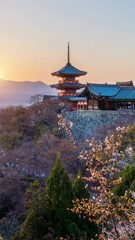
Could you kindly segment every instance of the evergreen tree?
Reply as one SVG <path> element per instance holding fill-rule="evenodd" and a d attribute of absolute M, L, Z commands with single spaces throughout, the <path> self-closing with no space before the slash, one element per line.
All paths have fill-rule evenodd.
<path fill-rule="evenodd" d="M 74 182 L 73 189 L 75 197 L 75 198 L 80 199 L 89 198 L 89 193 L 85 186 L 85 184 L 82 178 L 81 172 L 79 171 L 76 178 Z"/>
<path fill-rule="evenodd" d="M 49 201 L 52 207 L 56 209 L 61 207 L 64 208 L 68 208 L 72 206 L 72 201 L 74 197 L 73 194 L 72 183 L 66 172 L 64 168 L 61 164 L 60 161 L 60 157 L 58 153 L 54 167 L 50 175 L 46 181 L 46 197 L 47 201 Z"/>
<path fill-rule="evenodd" d="M 68 221 L 70 217 L 71 213 L 68 209 L 72 207 L 72 201 L 74 197 L 73 193 L 72 184 L 72 183 L 66 172 L 64 168 L 61 164 L 60 161 L 60 157 L 58 153 L 54 167 L 51 173 L 46 182 L 46 200 L 50 206 L 52 210 L 53 220 L 55 230 L 58 235 L 62 235 L 62 234 L 66 233 L 69 223 Z"/>
<path fill-rule="evenodd" d="M 43 197 L 43 192 L 39 183 L 37 180 L 35 180 L 26 191 L 25 196 L 25 205 L 26 211 L 28 211 L 40 208 L 42 199 Z"/>
<path fill-rule="evenodd" d="M 53 169 L 50 175 L 46 181 L 46 192 L 44 195 L 44 191 L 45 190 L 41 191 L 41 187 L 37 181 L 34 182 L 27 191 L 26 196 L 27 216 L 19 233 L 14 236 L 12 240 L 31 240 L 54 239 L 60 239 L 60 237 L 66 237 L 78 240 L 82 237 L 86 237 L 83 239 L 91 239 L 92 236 L 94 240 L 94 237 L 97 232 L 97 226 L 93 223 L 91 223 L 86 219 L 80 217 L 75 213 L 69 210 L 73 207 L 72 200 L 77 196 L 81 196 L 84 197 L 88 196 L 88 192 L 86 192 L 85 186 L 80 174 L 79 175 L 81 180 L 78 181 L 79 178 L 76 179 L 74 186 L 76 196 L 75 197 L 73 190 L 72 183 L 60 161 L 60 157 L 61 156 L 57 155 L 56 161 Z M 79 195 L 79 190 L 81 192 Z"/>

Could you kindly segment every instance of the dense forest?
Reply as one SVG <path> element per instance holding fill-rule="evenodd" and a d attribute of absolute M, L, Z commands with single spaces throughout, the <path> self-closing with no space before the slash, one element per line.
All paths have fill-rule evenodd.
<path fill-rule="evenodd" d="M 33 240 L 56 239 L 67 240 L 73 239 L 77 240 L 100 239 L 135 239 L 135 134 L 135 125 L 121 127 L 117 126 L 116 130 L 113 129 L 113 133 L 102 139 L 89 139 L 84 143 L 75 144 L 73 136 L 67 137 L 64 131 L 60 126 L 59 121 L 64 118 L 64 114 L 59 114 L 59 105 L 57 101 L 53 101 L 47 100 L 41 103 L 39 96 L 34 96 L 31 100 L 32 105 L 26 108 L 22 107 L 9 107 L 0 110 L 0 236 L 5 240 Z"/>

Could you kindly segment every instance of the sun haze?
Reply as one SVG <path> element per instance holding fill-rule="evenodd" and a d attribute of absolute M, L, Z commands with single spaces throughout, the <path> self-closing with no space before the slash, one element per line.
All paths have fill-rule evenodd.
<path fill-rule="evenodd" d="M 70 41 L 71 51 L 71 63 L 78 68 L 88 72 L 88 74 L 81 79 L 81 83 L 92 82 L 102 82 L 114 83 L 117 81 L 133 80 L 135 84 L 135 72 L 134 68 L 135 56 L 135 49 L 134 45 L 135 39 L 135 32 L 134 28 L 135 16 L 134 12 L 135 6 L 135 0 L 118 0 L 109 1 L 107 0 L 87 0 L 83 1 L 79 0 L 70 0 L 66 1 L 60 0 L 28 0 L 5 0 L 0 2 L 0 14 L 1 18 L 0 25 L 1 32 L 0 45 L 0 78 L 10 80 L 22 81 L 25 80 L 36 81 L 40 80 L 49 84 L 54 83 L 58 80 L 50 74 L 62 67 L 67 63 L 67 42 Z"/>

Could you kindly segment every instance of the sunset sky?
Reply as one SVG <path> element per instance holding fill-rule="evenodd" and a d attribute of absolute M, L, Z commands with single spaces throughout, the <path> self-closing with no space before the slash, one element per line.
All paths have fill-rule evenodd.
<path fill-rule="evenodd" d="M 89 73 L 85 76 L 80 78 L 80 82 L 84 83 L 89 82 L 114 83 L 117 81 L 133 80 L 135 84 L 135 0 L 0 0 L 0 79 L 20 81 L 28 80 L 33 81 L 42 81 L 48 84 L 58 82 L 58 78 L 51 76 L 51 73 L 63 67 L 67 61 L 67 43 L 70 42 L 71 58 L 71 63 L 76 67 Z"/>

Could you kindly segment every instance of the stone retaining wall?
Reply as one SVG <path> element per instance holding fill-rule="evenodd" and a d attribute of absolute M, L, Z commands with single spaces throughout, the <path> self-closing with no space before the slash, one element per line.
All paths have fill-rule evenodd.
<path fill-rule="evenodd" d="M 116 127 L 120 126 L 120 127 L 129 125 L 130 124 L 135 123 L 135 116 L 134 112 L 130 111 L 106 111 L 94 110 L 96 111 L 90 110 L 83 110 L 81 111 L 67 112 L 63 114 L 63 116 L 65 127 L 63 124 L 63 129 L 64 127 L 68 135 L 72 135 L 76 143 L 77 142 L 83 142 L 90 138 L 95 137 L 99 139 L 101 139 L 105 137 L 116 129 Z"/>

